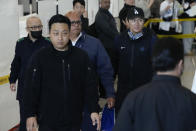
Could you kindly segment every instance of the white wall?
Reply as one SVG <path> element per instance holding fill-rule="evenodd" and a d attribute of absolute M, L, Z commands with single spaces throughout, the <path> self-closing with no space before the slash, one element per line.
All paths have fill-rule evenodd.
<path fill-rule="evenodd" d="M 72 1 L 74 0 L 59 0 L 59 14 L 65 15 L 65 14 L 73 9 L 73 6 Z"/>
<path fill-rule="evenodd" d="M 3 76 L 8 75 L 10 71 L 10 65 L 13 58 L 15 45 L 16 41 L 19 37 L 19 30 L 18 9 L 17 0 L 1 0 L 0 9 L 0 19 L 1 17 L 0 24 L 0 77 Z M 15 93 L 12 93 L 9 89 L 9 84 L 3 84 L 5 85 L 0 85 L 0 131 L 6 131 L 18 123 L 19 117 L 17 102 L 15 98 Z"/>
<path fill-rule="evenodd" d="M 38 4 L 38 10 L 39 16 L 42 22 L 43 26 L 43 34 L 44 36 L 48 36 L 49 29 L 48 28 L 48 22 L 51 17 L 52 16 L 56 14 L 56 0 L 46 0 L 44 1 L 39 1 Z"/>
<path fill-rule="evenodd" d="M 56 12 L 56 0 L 44 0 L 39 2 L 38 6 L 39 4 L 38 11 L 40 16 L 43 22 L 45 27 L 44 28 L 44 34 L 45 36 L 48 32 L 47 28 L 46 28 L 45 24 L 47 24 L 47 20 L 51 17 L 51 14 L 55 14 Z M 85 0 L 86 4 L 86 10 L 88 10 L 89 25 L 90 24 L 92 24 L 94 22 L 95 18 L 95 16 L 99 8 L 99 0 Z M 59 13 L 63 15 L 67 13 L 67 12 L 72 10 L 73 9 L 73 5 L 72 4 L 73 0 L 58 0 L 59 9 Z M 111 4 L 110 11 L 113 15 L 114 17 L 118 17 L 119 12 L 123 6 L 124 4 L 124 0 L 111 0 Z"/>
<path fill-rule="evenodd" d="M 18 31 L 19 26 L 18 25 L 18 14 L 17 10 L 18 10 L 17 2 L 12 0 L 1 0 L 0 9 L 0 19 L 1 17 L 0 24 L 0 42 L 1 40 L 0 49 L 1 54 L 0 57 L 0 62 L 1 60 L 0 67 L 0 76 L 5 75 L 7 75 L 9 71 L 10 63 L 12 59 L 13 58 L 9 56 L 12 55 L 13 55 L 15 43 L 19 36 Z"/>
<path fill-rule="evenodd" d="M 88 12 L 89 24 L 92 24 L 94 22 L 96 14 L 99 8 L 99 4 L 98 0 L 88 0 Z"/>

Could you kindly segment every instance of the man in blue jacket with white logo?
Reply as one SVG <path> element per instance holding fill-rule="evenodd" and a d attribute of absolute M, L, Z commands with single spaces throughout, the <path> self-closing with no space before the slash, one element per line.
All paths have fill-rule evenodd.
<path fill-rule="evenodd" d="M 115 103 L 116 109 L 116 113 L 118 113 L 118 109 L 119 110 L 124 99 L 129 92 L 150 81 L 152 77 L 152 70 L 151 55 L 151 51 L 155 42 L 157 38 L 155 34 L 149 29 L 143 27 L 144 25 L 144 13 L 142 9 L 140 8 L 134 7 L 129 10 L 127 17 L 129 28 L 128 30 L 123 32 L 117 37 L 115 41 L 116 53 L 116 60 L 115 70 L 117 71 L 118 77 L 118 81 L 116 99 L 116 105 Z"/>

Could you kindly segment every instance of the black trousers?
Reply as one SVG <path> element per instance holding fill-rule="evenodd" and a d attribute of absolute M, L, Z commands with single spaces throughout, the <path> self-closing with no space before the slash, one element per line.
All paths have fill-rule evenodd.
<path fill-rule="evenodd" d="M 92 121 L 90 115 L 91 115 L 88 110 L 87 107 L 87 106 L 86 104 L 84 109 L 82 123 L 81 127 L 82 131 L 96 131 L 97 125 L 95 126 L 92 125 Z"/>
<path fill-rule="evenodd" d="M 20 116 L 20 122 L 19 131 L 27 131 L 26 128 L 26 117 L 24 109 L 24 100 L 19 100 Z"/>

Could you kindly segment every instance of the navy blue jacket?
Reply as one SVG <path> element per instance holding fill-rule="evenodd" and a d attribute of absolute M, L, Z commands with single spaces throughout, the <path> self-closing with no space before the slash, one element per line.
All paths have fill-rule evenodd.
<path fill-rule="evenodd" d="M 42 37 L 34 42 L 29 39 L 31 38 L 27 37 L 25 37 L 20 39 L 19 39 L 16 44 L 15 51 L 15 55 L 13 60 L 11 64 L 11 71 L 9 81 L 11 83 L 16 83 L 17 79 L 18 81 L 17 98 L 19 100 L 21 100 L 23 98 L 24 86 L 25 71 L 29 60 L 34 52 L 40 49 L 41 48 L 46 47 L 52 44 L 50 42 L 47 38 Z"/>
<path fill-rule="evenodd" d="M 143 36 L 138 39 L 134 40 L 132 40 L 128 34 L 128 31 L 125 31 L 117 37 L 115 41 L 116 51 L 116 63 L 115 67 L 118 75 L 118 83 L 116 101 L 116 110 L 118 111 L 120 107 L 122 102 L 128 93 L 129 92 L 150 81 L 152 77 L 153 74 L 151 60 L 151 54 L 152 48 L 154 43 L 157 38 L 156 36 L 151 30 L 144 28 L 143 31 Z"/>
<path fill-rule="evenodd" d="M 113 131 L 193 131 L 196 127 L 196 95 L 189 90 L 182 86 L 179 78 L 173 76 L 161 75 L 153 77 L 152 82 L 143 86 L 128 94 L 128 95 L 123 104 L 118 117 Z"/>
<path fill-rule="evenodd" d="M 84 33 L 83 33 L 81 37 L 78 40 L 75 46 L 80 48 L 87 52 L 88 55 L 93 65 L 93 66 L 101 80 L 101 82 L 106 90 L 107 96 L 108 97 L 114 97 L 114 85 L 113 70 L 109 57 L 107 53 L 99 40 L 91 36 Z"/>

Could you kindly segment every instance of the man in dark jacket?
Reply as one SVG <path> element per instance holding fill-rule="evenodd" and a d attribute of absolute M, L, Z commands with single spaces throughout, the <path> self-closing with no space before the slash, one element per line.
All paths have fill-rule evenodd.
<path fill-rule="evenodd" d="M 135 1 L 133 0 L 124 0 L 125 2 L 124 7 L 120 10 L 119 14 L 120 24 L 120 32 L 122 32 L 128 29 L 129 28 L 128 25 L 128 21 L 126 20 L 127 16 L 127 14 L 129 11 L 129 9 L 132 9 L 130 8 L 135 7 Z"/>
<path fill-rule="evenodd" d="M 111 13 L 109 12 L 110 4 L 110 0 L 101 0 L 100 3 L 100 7 L 96 15 L 95 20 L 95 26 L 98 37 L 101 41 L 107 52 L 111 60 L 113 66 L 114 48 L 114 39 L 118 33 L 115 20 Z"/>
<path fill-rule="evenodd" d="M 12 91 L 16 91 L 16 81 L 18 80 L 17 99 L 18 101 L 19 99 L 20 113 L 20 127 L 19 131 L 26 131 L 26 127 L 25 124 L 26 122 L 24 110 L 24 80 L 25 76 L 24 76 L 26 68 L 27 65 L 32 54 L 41 48 L 46 47 L 50 45 L 50 41 L 43 37 L 42 36 L 42 26 L 43 28 L 41 21 L 38 17 L 32 16 L 34 17 L 29 17 L 27 20 L 26 27 L 27 33 L 28 31 L 28 36 L 20 39 L 17 41 L 15 51 L 15 55 L 11 65 L 11 71 L 9 80 L 10 84 L 10 88 Z"/>
<path fill-rule="evenodd" d="M 130 9 L 127 18 L 129 25 L 129 30 L 120 34 L 116 39 L 115 41 L 116 51 L 116 62 L 115 69 L 118 75 L 118 81 L 116 99 L 116 112 L 117 114 L 119 110 L 124 99 L 128 93 L 129 92 L 150 81 L 152 77 L 151 53 L 152 48 L 156 40 L 157 39 L 155 34 L 150 30 L 145 28 L 143 28 L 144 20 L 144 13 L 142 9 L 140 8 L 135 7 Z"/>
<path fill-rule="evenodd" d="M 153 63 L 153 67 L 156 72 L 156 74 L 153 78 L 152 82 L 141 87 L 134 91 L 129 94 L 125 100 L 121 109 L 115 126 L 113 131 L 192 131 L 196 129 L 196 95 L 181 85 L 180 79 L 183 69 L 183 47 L 182 43 L 178 40 L 173 38 L 163 38 L 156 43 L 154 48 L 152 58 Z"/>
<path fill-rule="evenodd" d="M 113 67 L 114 67 L 114 39 L 118 34 L 118 33 L 115 20 L 111 13 L 109 12 L 110 4 L 110 0 L 100 0 L 100 7 L 96 15 L 95 20 L 95 27 L 98 38 L 101 41 L 109 56 Z M 100 96 L 104 98 L 106 94 L 102 84 L 100 84 Z"/>
<path fill-rule="evenodd" d="M 77 13 L 72 11 L 73 12 L 69 12 L 65 15 L 70 19 L 71 23 L 71 25 L 70 38 L 72 42 L 72 45 L 82 49 L 87 52 L 88 55 L 93 65 L 94 70 L 96 70 L 97 75 L 101 80 L 102 84 L 103 84 L 105 89 L 107 93 L 107 103 L 109 108 L 112 108 L 114 105 L 115 92 L 114 91 L 114 85 L 113 70 L 109 57 L 106 52 L 100 41 L 93 37 L 86 34 L 87 33 L 81 32 L 81 20 Z M 89 124 L 88 119 L 90 119 L 90 115 L 88 111 L 85 109 L 84 113 L 83 118 L 82 130 L 87 131 L 91 131 L 95 130 L 91 125 L 93 124 Z"/>
<path fill-rule="evenodd" d="M 27 71 L 26 87 L 25 98 L 25 110 L 27 114 L 27 131 L 33 131 L 37 126 L 37 121 L 39 125 L 39 131 L 80 131 L 80 128 L 82 117 L 83 106 L 85 102 L 91 115 L 92 123 L 93 125 L 97 124 L 97 131 L 100 127 L 100 123 L 99 116 L 97 112 L 97 91 L 95 75 L 94 71 L 92 69 L 88 56 L 85 52 L 78 48 L 72 46 L 70 39 L 69 41 L 70 27 L 71 23 L 67 17 L 60 15 L 55 15 L 50 19 L 49 24 L 49 29 L 51 41 L 53 46 L 41 50 L 35 54 L 29 67 Z"/>

